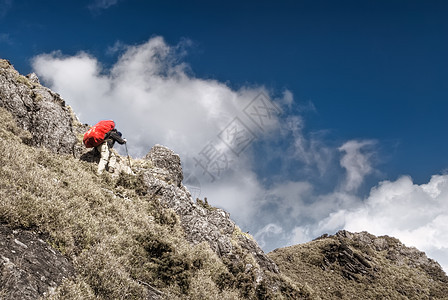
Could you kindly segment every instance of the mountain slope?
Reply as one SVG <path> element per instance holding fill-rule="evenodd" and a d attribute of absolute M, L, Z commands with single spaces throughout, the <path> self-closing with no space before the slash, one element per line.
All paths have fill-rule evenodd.
<path fill-rule="evenodd" d="M 37 81 L 31 84 L 28 78 L 18 74 L 8 62 L 0 61 L 0 176 L 0 222 L 11 229 L 18 229 L 44 236 L 54 251 L 67 257 L 73 266 L 74 275 L 67 278 L 48 297 L 56 299 L 196 299 L 200 298 L 247 299 L 263 298 L 282 299 L 310 299 L 309 291 L 299 284 L 293 284 L 280 274 L 276 265 L 267 257 L 250 236 L 243 233 L 230 219 L 228 213 L 199 201 L 195 203 L 181 181 L 183 177 L 179 156 L 163 146 L 155 146 L 144 159 L 132 160 L 134 175 L 122 173 L 118 176 L 104 175 L 99 177 L 95 174 L 96 164 L 88 161 L 96 160 L 94 151 L 72 150 L 81 148 L 79 134 L 84 125 L 78 123 L 59 96 L 49 92 L 46 97 L 34 97 L 35 91 L 42 89 Z M 20 266 L 20 258 L 6 250 L 3 254 L 1 284 L 15 277 L 6 266 L 8 261 Z M 0 295 L 8 300 L 18 297 L 9 285 L 0 284 Z M 67 130 L 58 135 L 57 122 L 52 116 L 55 112 L 64 118 L 64 123 L 70 120 Z M 37 290 L 38 295 L 48 294 L 51 290 Z M 35 111 L 40 111 L 42 117 L 34 117 Z M 53 138 L 54 131 L 57 142 L 46 141 Z M 119 159 L 119 165 L 127 162 L 123 159 Z M 53 107 L 49 111 L 43 107 Z M 23 268 L 27 272 L 35 271 Z"/>
<path fill-rule="evenodd" d="M 96 176 L 98 154 L 82 147 L 82 135 L 89 126 L 81 123 L 59 95 L 42 86 L 35 75 L 22 76 L 6 60 L 0 60 L 0 299 L 7 299 L 136 299 L 297 299 L 442 299 L 447 293 L 447 277 L 438 264 L 417 250 L 405 247 L 396 239 L 385 237 L 377 238 L 366 233 L 356 234 L 341 232 L 332 237 L 323 237 L 309 243 L 281 249 L 265 254 L 250 235 L 243 233 L 224 210 L 209 206 L 207 202 L 199 199 L 195 201 L 182 183 L 183 177 L 180 157 L 168 148 L 156 144 L 143 159 L 131 159 L 133 175 L 122 172 L 118 176 L 107 174 Z M 128 160 L 118 156 L 118 171 L 127 168 Z"/>
<path fill-rule="evenodd" d="M 387 236 L 377 237 L 366 232 L 358 233 L 352 233 L 345 231 L 339 231 L 336 235 L 332 236 L 325 235 L 309 243 L 278 249 L 268 254 L 275 261 L 283 273 L 292 279 L 307 283 L 321 299 L 444 299 L 448 299 L 448 277 L 441 269 L 439 264 L 429 258 L 423 253 L 414 248 L 405 247 L 399 240 Z"/>

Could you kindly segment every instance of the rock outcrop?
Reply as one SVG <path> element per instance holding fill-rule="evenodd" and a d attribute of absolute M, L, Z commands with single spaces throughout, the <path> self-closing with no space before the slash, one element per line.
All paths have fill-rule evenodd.
<path fill-rule="evenodd" d="M 20 127 L 28 131 L 32 134 L 32 138 L 28 141 L 30 145 L 42 147 L 45 147 L 57 153 L 75 154 L 76 150 L 75 145 L 77 141 L 76 135 L 73 129 L 73 121 L 74 116 L 69 107 L 65 105 L 65 101 L 56 93 L 41 85 L 37 77 L 34 73 L 26 76 L 20 75 L 7 60 L 0 59 L 0 106 L 5 108 L 12 113 Z"/>
<path fill-rule="evenodd" d="M 274 262 L 266 256 L 266 255 L 252 238 L 240 230 L 230 218 L 230 214 L 224 210 L 210 206 L 206 203 L 202 201 L 194 202 L 189 191 L 180 183 L 183 177 L 180 159 L 178 155 L 171 150 L 163 146 L 155 145 L 147 155 L 146 159 L 151 161 L 152 168 L 145 171 L 143 178 L 149 194 L 153 195 L 159 199 L 161 203 L 172 209 L 179 215 L 186 237 L 191 243 L 196 244 L 207 241 L 214 252 L 220 256 L 228 259 L 231 261 L 240 261 L 246 255 L 251 255 L 256 266 L 261 271 L 270 271 L 278 274 L 278 268 Z"/>
<path fill-rule="evenodd" d="M 337 251 L 329 251 L 323 264 L 323 269 L 330 261 L 328 258 L 335 257 L 331 261 L 336 262 L 343 267 L 343 273 L 347 278 L 356 280 L 355 274 L 361 274 L 373 277 L 374 273 L 380 269 L 374 265 L 371 258 L 368 253 L 384 253 L 387 260 L 392 264 L 399 266 L 406 266 L 410 268 L 420 268 L 429 275 L 434 277 L 435 280 L 446 283 L 448 289 L 448 278 L 436 261 L 427 257 L 425 253 L 413 247 L 407 247 L 397 239 L 392 237 L 386 236 L 377 237 L 367 232 L 352 233 L 345 230 L 341 230 L 336 233 L 335 237 L 340 243 Z M 355 245 L 357 248 L 362 250 L 361 254 L 350 249 L 350 245 Z"/>
<path fill-rule="evenodd" d="M 353 251 L 345 240 L 342 238 L 339 240 L 326 246 L 322 251 L 324 255 L 321 265 L 322 270 L 334 269 L 333 265 L 336 264 L 339 266 L 342 276 L 350 280 L 360 281 L 360 276 L 370 279 L 375 278 L 375 273 L 378 269 L 369 262 L 370 258 L 364 254 Z M 336 234 L 336 236 L 352 236 L 351 232 L 341 231 Z"/>
<path fill-rule="evenodd" d="M 44 241 L 42 237 L 33 232 L 19 229 L 13 229 L 5 225 L 0 225 L 0 299 L 37 299 L 42 296 L 48 295 L 61 283 L 64 278 L 68 278 L 74 274 L 74 268 L 68 260 Z"/>
<path fill-rule="evenodd" d="M 180 187 L 183 179 L 183 174 L 181 166 L 181 160 L 179 156 L 169 149 L 163 146 L 159 145 L 154 145 L 148 153 L 145 158 L 146 159 L 151 161 L 153 168 L 153 172 L 157 172 L 163 170 L 159 175 L 161 175 L 166 172 L 166 180 L 174 184 L 175 186 Z"/>

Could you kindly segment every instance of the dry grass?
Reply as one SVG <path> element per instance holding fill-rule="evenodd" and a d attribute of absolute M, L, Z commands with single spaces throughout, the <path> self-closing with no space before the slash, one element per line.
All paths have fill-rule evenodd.
<path fill-rule="evenodd" d="M 55 155 L 47 150 L 29 147 L 21 141 L 29 135 L 16 127 L 13 119 L 4 109 L 0 109 L 0 222 L 16 227 L 26 228 L 47 233 L 51 244 L 73 261 L 77 272 L 77 277 L 66 280 L 49 299 L 143 299 L 147 293 L 146 285 L 150 284 L 172 299 L 238 299 L 239 290 L 218 285 L 220 275 L 228 270 L 222 261 L 212 252 L 207 244 L 192 246 L 185 239 L 177 215 L 172 211 L 161 206 L 157 199 L 153 199 L 146 194 L 139 176 L 121 175 L 117 180 L 107 175 L 100 177 L 95 175 L 95 166 L 68 156 Z"/>
<path fill-rule="evenodd" d="M 148 192 L 142 181 L 141 172 L 154 167 L 146 160 L 132 160 L 135 176 L 122 174 L 117 178 L 104 173 L 100 178 L 96 174 L 96 165 L 78 160 L 68 155 L 57 155 L 47 150 L 30 147 L 23 142 L 31 138 L 30 134 L 18 128 L 10 114 L 0 107 L 0 222 L 15 227 L 25 228 L 45 233 L 51 245 L 69 258 L 74 265 L 77 273 L 76 277 L 64 280 L 62 285 L 47 299 L 144 299 L 149 285 L 161 291 L 167 299 L 313 299 L 313 291 L 299 280 L 292 281 L 284 275 L 270 273 L 265 275 L 266 280 L 257 285 L 256 267 L 247 272 L 247 265 L 257 265 L 252 255 L 243 250 L 238 243 L 234 243 L 235 260 L 220 259 L 205 242 L 194 246 L 186 240 L 177 214 L 164 206 Z M 214 210 L 205 200 L 198 203 L 207 209 Z M 239 235 L 247 235 L 237 228 L 233 237 L 235 241 Z M 272 283 L 278 287 L 277 291 L 270 290 L 267 286 Z"/>

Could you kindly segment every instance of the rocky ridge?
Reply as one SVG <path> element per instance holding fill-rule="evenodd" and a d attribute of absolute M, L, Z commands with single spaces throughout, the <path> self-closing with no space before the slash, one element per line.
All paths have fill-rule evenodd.
<path fill-rule="evenodd" d="M 155 145 L 146 156 L 152 163 L 152 168 L 144 172 L 143 180 L 148 188 L 148 192 L 158 198 L 162 203 L 171 208 L 179 215 L 187 238 L 191 243 L 198 244 L 206 240 L 214 252 L 223 257 L 238 261 L 241 259 L 242 252 L 247 252 L 251 254 L 257 265 L 260 270 L 267 270 L 273 272 L 278 273 L 278 268 L 275 264 L 261 249 L 251 237 L 241 231 L 230 218 L 230 214 L 224 210 L 206 205 L 202 202 L 195 203 L 186 187 L 181 184 L 183 176 L 179 156 L 169 149 L 159 145 Z"/>

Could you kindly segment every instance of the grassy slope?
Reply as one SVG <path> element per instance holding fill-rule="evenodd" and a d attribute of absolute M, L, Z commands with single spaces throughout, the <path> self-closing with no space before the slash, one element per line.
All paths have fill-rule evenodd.
<path fill-rule="evenodd" d="M 31 136 L 17 127 L 11 115 L 0 107 L 0 222 L 47 233 L 51 244 L 72 260 L 78 273 L 77 277 L 66 280 L 50 298 L 57 299 L 143 299 L 146 294 L 146 284 L 150 284 L 163 292 L 170 299 L 237 299 L 258 297 L 264 299 L 270 297 L 241 284 L 250 282 L 243 278 L 244 272 L 233 272 L 212 252 L 207 244 L 192 246 L 184 238 L 178 217 L 174 212 L 161 206 L 155 197 L 145 194 L 138 177 L 122 175 L 114 180 L 107 174 L 101 177 L 95 175 L 95 166 L 69 156 L 56 155 L 44 149 L 37 149 L 26 145 L 22 142 Z M 448 292 L 448 287 L 429 279 L 427 270 L 392 263 L 386 258 L 387 254 L 351 244 L 350 248 L 361 255 L 369 255 L 371 264 L 377 266 L 376 276 L 372 278 L 359 277 L 358 282 L 343 277 L 339 266 L 335 264 L 323 271 L 321 267 L 325 250 L 337 241 L 328 238 L 275 251 L 269 255 L 279 266 L 284 274 L 278 275 L 285 284 L 279 292 L 287 298 L 301 290 L 305 299 L 316 295 L 324 299 L 442 299 Z M 278 294 L 270 298 L 279 298 Z"/>
<path fill-rule="evenodd" d="M 0 107 L 0 222 L 13 226 L 37 230 L 48 234 L 50 243 L 73 261 L 79 276 L 65 281 L 52 298 L 59 299 L 142 299 L 146 294 L 145 284 L 149 283 L 165 293 L 171 299 L 181 298 L 186 299 L 238 299 L 238 290 L 232 287 L 219 286 L 221 277 L 228 272 L 221 260 L 204 243 L 193 247 L 184 239 L 177 215 L 171 211 L 160 206 L 156 200 L 147 195 L 138 194 L 138 178 L 122 176 L 116 180 L 106 175 L 97 178 L 91 165 L 68 156 L 55 155 L 44 149 L 32 148 L 22 143 L 22 139 L 29 138 L 29 134 L 17 128 L 13 119 L 9 113 Z"/>
<path fill-rule="evenodd" d="M 24 142 L 31 137 L 29 133 L 18 128 L 9 112 L 0 107 L 0 222 L 11 226 L 34 230 L 48 234 L 51 245 L 72 260 L 78 277 L 67 279 L 49 299 L 145 299 L 148 284 L 163 292 L 166 299 L 314 299 L 312 293 L 298 281 L 294 283 L 282 274 L 267 273 L 267 280 L 276 282 L 277 291 L 268 290 L 265 284 L 255 284 L 255 274 L 245 271 L 247 262 L 231 263 L 218 257 L 206 242 L 193 246 L 185 238 L 177 213 L 161 205 L 157 198 L 147 193 L 139 177 L 122 174 L 116 179 L 107 174 L 99 177 L 95 174 L 96 165 L 81 161 L 69 155 L 57 155 L 47 150 L 28 146 Z M 132 165 L 142 168 L 151 168 L 150 162 L 134 160 Z"/>

